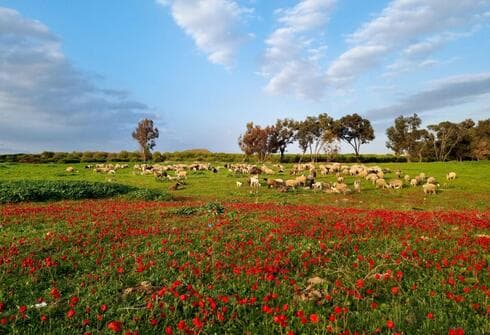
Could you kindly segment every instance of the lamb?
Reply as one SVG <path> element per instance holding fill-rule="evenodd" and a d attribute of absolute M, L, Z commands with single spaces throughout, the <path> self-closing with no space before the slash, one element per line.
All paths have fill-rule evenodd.
<path fill-rule="evenodd" d="M 242 182 L 238 181 L 236 181 L 236 185 L 238 189 L 239 188 L 242 186 Z"/>
<path fill-rule="evenodd" d="M 426 174 L 422 172 L 422 173 L 419 174 L 420 179 L 421 181 L 425 181 L 426 175 Z"/>
<path fill-rule="evenodd" d="M 411 186 L 416 187 L 418 184 L 418 180 L 414 178 L 412 180 L 411 178 L 410 184 Z"/>
<path fill-rule="evenodd" d="M 411 181 L 411 179 L 409 175 L 405 175 L 404 178 L 405 182 L 407 182 L 407 183 Z"/>
<path fill-rule="evenodd" d="M 437 186 L 435 184 L 427 183 L 427 184 L 422 185 L 424 194 L 436 194 L 437 190 Z"/>
<path fill-rule="evenodd" d="M 452 180 L 456 179 L 456 173 L 454 172 L 449 172 L 446 176 L 447 180 Z"/>
<path fill-rule="evenodd" d="M 354 182 L 354 190 L 359 193 L 361 192 L 361 181 L 357 179 Z"/>
<path fill-rule="evenodd" d="M 389 187 L 395 189 L 399 189 L 403 187 L 403 182 L 399 179 L 394 179 L 389 182 Z"/>
<path fill-rule="evenodd" d="M 177 174 L 177 178 L 180 179 L 187 179 L 187 172 L 185 171 L 178 171 Z"/>
<path fill-rule="evenodd" d="M 261 186 L 259 181 L 258 176 L 252 176 L 249 180 L 250 187 L 255 188 L 257 188 Z"/>
<path fill-rule="evenodd" d="M 65 171 L 69 173 L 72 173 L 76 170 L 72 167 L 70 166 L 68 167 L 67 167 Z"/>
<path fill-rule="evenodd" d="M 343 183 L 344 181 L 344 177 L 342 176 L 338 176 L 337 179 L 338 184 L 339 183 Z"/>

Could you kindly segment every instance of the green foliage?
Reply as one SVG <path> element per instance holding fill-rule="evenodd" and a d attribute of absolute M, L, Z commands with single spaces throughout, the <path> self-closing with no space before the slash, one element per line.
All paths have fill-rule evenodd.
<path fill-rule="evenodd" d="M 151 189 L 147 189 L 143 188 L 144 189 L 139 189 L 129 192 L 126 196 L 125 194 L 125 198 L 132 200 L 158 201 L 168 201 L 172 199 L 171 195 L 162 191 L 155 190 Z"/>
<path fill-rule="evenodd" d="M 136 189 L 134 187 L 113 183 L 105 183 L 81 181 L 59 181 L 25 180 L 17 181 L 0 181 L 0 203 L 31 201 L 71 200 L 87 199 L 106 198 L 128 193 Z"/>

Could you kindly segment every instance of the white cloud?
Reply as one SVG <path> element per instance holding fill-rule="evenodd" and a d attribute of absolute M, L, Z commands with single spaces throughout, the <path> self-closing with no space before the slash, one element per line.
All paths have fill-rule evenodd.
<path fill-rule="evenodd" d="M 424 90 L 401 99 L 399 103 L 389 106 L 381 108 L 373 109 L 367 112 L 366 115 L 374 120 L 378 120 L 391 119 L 397 116 L 415 113 L 421 114 L 428 111 L 438 110 L 473 102 L 481 97 L 490 95 L 490 73 L 481 73 L 477 74 L 469 74 L 451 77 L 446 78 L 431 82 L 428 88 Z"/>
<path fill-rule="evenodd" d="M 265 89 L 269 94 L 292 94 L 301 98 L 318 99 L 322 97 L 325 92 L 326 86 L 321 61 L 324 57 L 326 47 L 321 41 L 321 34 L 329 20 L 330 15 L 335 3 L 335 0 L 301 0 L 296 6 L 289 8 L 276 10 L 277 20 L 280 25 L 265 41 L 267 48 L 264 55 L 264 63 L 261 71 L 268 79 L 268 83 Z"/>
<path fill-rule="evenodd" d="M 241 33 L 239 27 L 244 14 L 250 13 L 250 9 L 238 5 L 237 2 L 230 0 L 157 0 L 160 5 L 169 6 L 173 17 L 178 26 L 182 28 L 194 41 L 196 45 L 202 52 L 206 54 L 210 62 L 228 67 L 232 65 L 238 47 L 247 39 L 247 35 Z"/>
<path fill-rule="evenodd" d="M 488 4 L 488 0 L 464 0 L 458 1 L 436 0 L 394 0 L 376 17 L 363 25 L 346 39 L 353 46 L 332 62 L 327 72 L 328 82 L 338 86 L 346 85 L 357 79 L 360 75 L 380 65 L 389 54 L 402 50 L 401 56 L 404 63 L 411 59 L 413 64 L 417 58 L 421 63 L 445 43 L 466 35 L 459 33 L 453 33 L 454 30 L 473 28 L 482 18 L 481 12 Z"/>
<path fill-rule="evenodd" d="M 147 115 L 148 107 L 140 102 L 128 100 L 128 93 L 123 91 L 99 87 L 94 77 L 75 68 L 63 54 L 59 38 L 52 33 L 47 26 L 37 21 L 21 16 L 17 11 L 0 7 L 0 120 L 0 142 L 5 143 L 2 147 L 9 147 L 13 150 L 27 148 L 34 150 L 50 149 L 62 150 L 98 148 L 102 145 L 121 136 L 129 137 L 128 125 L 133 126 L 139 118 Z"/>

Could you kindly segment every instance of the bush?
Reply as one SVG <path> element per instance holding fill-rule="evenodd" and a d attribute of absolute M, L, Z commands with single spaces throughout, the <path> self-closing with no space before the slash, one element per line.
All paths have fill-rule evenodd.
<path fill-rule="evenodd" d="M 69 200 L 106 198 L 128 193 L 135 190 L 135 187 L 113 183 L 88 182 L 84 181 L 41 181 L 24 180 L 20 181 L 4 181 L 0 182 L 0 203 L 31 201 Z"/>
<path fill-rule="evenodd" d="M 172 199 L 171 195 L 165 192 L 161 191 L 154 190 L 148 189 L 137 189 L 127 194 L 125 197 L 126 198 L 130 200 L 134 200 L 157 201 L 168 201 L 172 200 Z"/>

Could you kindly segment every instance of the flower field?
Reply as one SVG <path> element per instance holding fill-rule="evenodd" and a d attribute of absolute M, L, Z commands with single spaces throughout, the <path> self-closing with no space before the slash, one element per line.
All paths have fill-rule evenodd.
<path fill-rule="evenodd" d="M 490 213 L 479 211 L 437 212 L 352 209 L 318 206 L 235 203 L 191 203 L 112 200 L 5 205 L 0 206 L 0 333 L 25 334 L 101 334 L 482 334 L 489 333 L 489 276 Z"/>

